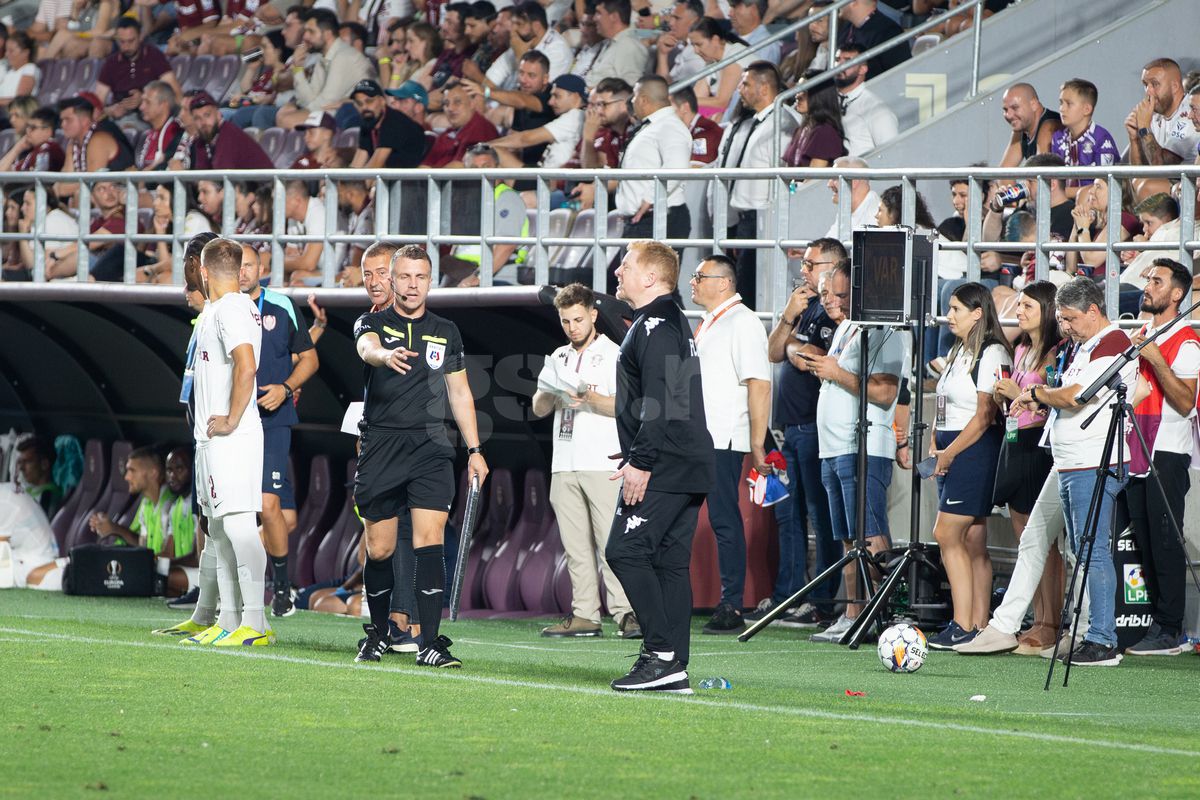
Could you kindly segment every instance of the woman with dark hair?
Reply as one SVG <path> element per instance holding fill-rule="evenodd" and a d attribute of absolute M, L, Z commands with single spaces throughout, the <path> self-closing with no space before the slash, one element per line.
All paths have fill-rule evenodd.
<path fill-rule="evenodd" d="M 36 63 L 37 57 L 37 44 L 26 31 L 14 31 L 9 37 L 5 46 L 5 57 L 8 63 L 8 68 L 0 77 L 0 107 L 6 108 L 17 97 L 37 95 L 41 72 Z"/>
<path fill-rule="evenodd" d="M 803 116 L 803 123 L 795 132 L 783 156 L 783 166 L 820 168 L 830 166 L 834 160 L 847 154 L 844 142 L 844 134 L 839 96 L 833 81 L 827 81 L 795 96 L 795 110 Z M 821 73 L 816 70 L 810 70 L 804 74 L 802 80 L 808 80 Z"/>
<path fill-rule="evenodd" d="M 1055 371 L 1057 348 L 1061 338 L 1055 314 L 1056 285 L 1048 281 L 1038 281 L 1025 286 L 1018 297 L 1016 312 L 1020 334 L 1016 341 L 1011 378 L 999 379 L 993 388 L 993 398 L 1003 411 L 1026 388 L 1048 384 Z M 1006 416 L 1006 436 L 998 458 L 993 505 L 1007 506 L 1015 534 L 1020 539 L 1038 495 L 1054 463 L 1049 451 L 1039 445 L 1047 419 L 1046 411 L 1041 410 Z M 1018 639 L 1018 654 L 1035 655 L 1054 643 L 1063 597 L 1063 563 L 1058 548 L 1051 547 L 1034 601 L 1034 626 Z"/>
<path fill-rule="evenodd" d="M 689 34 L 689 39 L 694 50 L 708 66 L 731 56 L 737 55 L 747 48 L 747 43 L 729 28 L 710 17 L 704 17 L 694 25 Z M 736 61 L 726 66 L 718 72 L 698 81 L 693 85 L 700 107 L 700 114 L 719 122 L 736 94 L 743 70 L 742 65 Z"/>
<path fill-rule="evenodd" d="M 292 53 L 280 31 L 270 31 L 261 37 L 261 57 L 243 72 L 238 90 L 230 98 L 228 108 L 221 109 L 222 116 L 241 128 L 254 127 L 262 130 L 274 126 L 274 116 L 276 112 L 277 82 L 286 72 L 285 65 Z"/>
<path fill-rule="evenodd" d="M 895 185 L 885 190 L 880 196 L 880 203 L 875 220 L 879 226 L 883 227 L 900 225 L 903 218 L 903 197 L 901 185 Z M 936 224 L 921 193 L 915 192 L 915 212 L 914 219 L 916 227 L 921 230 L 930 231 L 936 229 Z"/>
<path fill-rule="evenodd" d="M 931 648 L 947 650 L 971 640 L 977 631 L 986 626 L 990 613 L 992 569 L 986 546 L 986 519 L 991 513 L 998 453 L 1005 434 L 992 393 L 998 380 L 1012 368 L 1011 349 L 1002 331 L 989 288 L 973 281 L 960 286 L 952 293 L 947 324 L 957 338 L 937 386 L 934 434 L 930 449 L 934 474 L 938 476 L 939 510 L 933 529 L 951 589 L 954 617 L 948 625 L 928 641 Z"/>

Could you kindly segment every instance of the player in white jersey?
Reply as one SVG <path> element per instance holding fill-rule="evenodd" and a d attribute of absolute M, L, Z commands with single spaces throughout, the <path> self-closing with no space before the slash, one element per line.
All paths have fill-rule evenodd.
<path fill-rule="evenodd" d="M 53 568 L 57 551 L 55 540 L 48 520 L 41 506 L 35 499 L 13 484 L 0 485 L 0 589 L 9 587 L 26 588 L 27 576 L 36 568 L 46 566 Z M 51 589 L 61 589 L 61 568 L 55 581 L 40 581 L 46 585 L 35 585 L 30 588 Z"/>
<path fill-rule="evenodd" d="M 218 555 L 217 580 L 223 601 L 216 624 L 186 641 L 219 646 L 262 646 L 274 639 L 262 613 L 266 554 L 258 534 L 256 514 L 261 511 L 262 427 L 254 399 L 261 342 L 261 321 L 255 304 L 240 292 L 239 279 L 242 257 L 241 245 L 226 239 L 213 239 L 201 253 L 201 270 L 210 303 L 197 323 L 193 386 L 195 402 L 194 427 L 197 500 L 209 524 L 209 534 Z M 241 602 L 223 602 L 226 597 L 239 597 Z"/>

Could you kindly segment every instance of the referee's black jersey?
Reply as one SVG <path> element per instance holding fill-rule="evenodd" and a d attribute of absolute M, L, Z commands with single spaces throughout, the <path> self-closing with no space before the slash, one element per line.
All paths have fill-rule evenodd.
<path fill-rule="evenodd" d="M 444 375 L 465 370 L 465 353 L 460 333 L 455 323 L 428 312 L 418 318 L 406 318 L 390 306 L 382 311 L 365 313 L 354 324 L 354 341 L 368 333 L 375 333 L 384 347 L 390 349 L 405 347 L 419 354 L 406 362 L 413 368 L 404 375 L 388 367 L 375 367 L 364 364 L 364 415 L 360 427 L 364 430 L 395 431 L 425 431 L 444 438 L 444 422 L 450 412 Z"/>
<path fill-rule="evenodd" d="M 621 345 L 617 369 L 616 420 L 620 445 L 624 461 L 651 473 L 648 488 L 657 491 L 680 493 L 707 493 L 711 489 L 715 476 L 713 443 L 707 428 L 702 391 L 700 364 L 690 327 L 682 312 L 669 295 L 664 295 L 635 311 L 633 322 Z"/>

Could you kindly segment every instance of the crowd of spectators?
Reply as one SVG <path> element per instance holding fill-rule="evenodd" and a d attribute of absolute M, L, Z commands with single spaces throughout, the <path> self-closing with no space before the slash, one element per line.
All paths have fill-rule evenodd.
<path fill-rule="evenodd" d="M 439 2 L 362 4 L 323 0 L 310 7 L 203 2 L 175 11 L 140 1 L 121 14 L 113 3 L 44 1 L 30 30 L 3 35 L 5 62 L 0 73 L 0 116 L 16 135 L 0 158 L 0 169 L 16 171 L 124 171 L 464 167 L 473 148 L 497 167 L 621 167 L 635 169 L 854 165 L 899 134 L 897 117 L 867 81 L 902 63 L 911 55 L 908 41 L 837 72 L 779 107 L 774 99 L 799 82 L 815 80 L 831 64 L 844 64 L 934 14 L 948 15 L 940 35 L 952 36 L 971 24 L 972 14 L 953 15 L 955 0 L 854 0 L 840 9 L 837 41 L 829 41 L 828 0 L 737 0 L 727 3 L 596 0 Z M 1044 106 L 1034 86 L 1020 82 L 1005 91 L 1001 107 L 1013 136 L 998 165 L 1168 164 L 1195 158 L 1200 131 L 1178 64 L 1157 58 L 1143 72 L 1146 95 L 1115 135 L 1095 121 L 1101 90 L 1084 78 L 1064 80 L 1057 101 Z M 335 230 L 326 231 L 324 182 L 289 183 L 286 228 L 291 235 L 372 232 L 374 186 L 368 182 L 362 208 L 338 200 Z M 1051 181 L 1051 232 L 1065 241 L 1097 241 L 1107 217 L 1096 199 L 1108 187 Z M 48 213 L 57 213 L 46 261 L 51 279 L 76 278 L 79 184 L 55 183 Z M 40 58 L 99 57 L 94 86 L 52 106 L 39 106 Z M 172 65 L 177 54 L 241 56 L 242 67 L 223 93 L 185 87 Z M 1023 211 L 1033 212 L 1037 186 L 1029 183 L 1012 203 L 1000 182 L 989 191 L 982 214 L 986 233 L 1018 240 Z M 627 238 L 651 232 L 653 184 L 609 184 L 608 202 Z M 728 235 L 752 239 L 769 199 L 766 181 L 741 180 L 729 186 Z M 141 233 L 170 231 L 171 185 L 157 180 L 135 183 Z M 1015 254 L 986 253 L 983 274 L 1002 306 L 1033 273 Z M 125 182 L 91 188 L 89 231 L 124 231 Z M 1166 180 L 1139 180 L 1121 188 L 1128 225 L 1121 226 L 1122 239 L 1150 238 L 1133 204 L 1179 191 Z M 202 184 L 187 183 L 185 232 L 223 229 L 222 203 Z M 240 190 L 235 232 L 270 233 L 273 202 L 251 181 Z M 322 282 L 321 246 L 305 242 L 286 246 L 284 280 L 295 285 Z M 682 240 L 705 226 L 694 203 L 684 204 L 681 183 L 667 190 L 667 236 Z M 105 241 L 89 247 L 89 278 L 123 280 L 124 248 Z M 551 206 L 583 210 L 595 205 L 594 184 L 552 185 Z M 877 224 L 878 197 L 865 180 L 852 184 L 852 225 Z M 1097 253 L 1055 255 L 1060 282 L 1078 272 L 1103 278 Z M 140 246 L 137 254 L 138 280 L 170 280 L 159 246 Z M 494 281 L 516 283 L 522 248 L 496 245 Z M 29 277 L 32 248 L 16 245 L 5 248 L 4 278 Z M 739 287 L 752 303 L 757 254 L 737 252 Z M 956 216 L 937 228 L 945 240 L 964 239 L 965 202 L 956 202 Z M 947 299 L 966 268 L 950 255 L 938 296 Z M 811 16 L 795 36 L 754 49 L 778 26 Z M 535 183 L 517 175 L 508 183 L 531 209 L 536 206 Z M 300 156 L 282 160 L 273 144 L 284 136 L 303 138 Z M 7 231 L 28 227 L 19 201 L 6 207 Z M 337 262 L 334 272 L 356 281 L 355 262 Z M 351 258 L 362 248 L 338 246 L 336 256 Z M 727 60 L 723 68 L 698 78 L 707 66 Z M 988 1 L 985 17 L 1009 4 Z M 1121 259 L 1138 264 L 1136 251 L 1123 251 Z M 927 354 L 944 356 L 948 341 Z M 339 186 L 338 198 L 359 196 Z"/>

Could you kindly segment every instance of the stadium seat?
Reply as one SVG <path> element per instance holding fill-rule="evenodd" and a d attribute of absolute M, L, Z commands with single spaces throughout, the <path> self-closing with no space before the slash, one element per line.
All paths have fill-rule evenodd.
<path fill-rule="evenodd" d="M 193 58 L 186 82 L 181 80 L 181 86 L 185 92 L 194 89 L 204 89 L 215 65 L 215 57 L 210 55 L 198 55 Z"/>
<path fill-rule="evenodd" d="M 87 58 L 79 60 L 75 68 L 71 82 L 64 96 L 69 97 L 84 91 L 94 91 L 95 85 L 101 64 L 100 59 Z"/>
<path fill-rule="evenodd" d="M 347 492 L 339 514 L 327 531 L 323 532 L 319 530 L 302 542 L 298 557 L 301 562 L 298 567 L 302 574 L 311 574 L 310 584 L 338 579 L 344 576 L 332 574 L 339 570 L 341 565 L 336 563 L 343 537 L 353 534 L 360 524 L 355 510 L 352 492 Z M 347 480 L 353 480 L 357 463 L 356 459 L 351 459 L 347 465 Z"/>
<path fill-rule="evenodd" d="M 192 59 L 191 55 L 181 54 L 169 58 L 172 70 L 181 87 L 184 85 L 190 73 Z"/>
<path fill-rule="evenodd" d="M 67 540 L 81 516 L 89 514 L 105 487 L 108 474 L 108 464 L 106 446 L 102 441 L 94 439 L 87 441 L 84 447 L 84 463 L 83 472 L 79 484 L 56 515 L 51 524 L 61 556 L 68 554 L 66 547 Z"/>
<path fill-rule="evenodd" d="M 359 142 L 360 129 L 357 127 L 352 127 L 341 131 L 336 134 L 334 140 L 334 146 L 341 148 L 357 147 Z"/>
<path fill-rule="evenodd" d="M 340 575 L 338 579 L 343 579 L 359 569 L 358 554 L 364 531 L 360 524 L 357 530 L 352 531 L 351 535 L 344 540 L 340 551 L 341 561 L 337 564 Z"/>
<path fill-rule="evenodd" d="M 206 90 L 219 104 L 224 105 L 228 94 L 234 88 L 242 66 L 240 58 L 235 55 L 228 55 L 217 58 L 205 85 Z"/>
<path fill-rule="evenodd" d="M 17 138 L 16 130 L 10 128 L 0 132 L 0 154 L 6 153 L 11 149 Z"/>
<path fill-rule="evenodd" d="M 560 611 L 556 594 L 555 574 L 559 560 L 563 553 L 561 538 L 557 523 L 552 521 L 542 534 L 527 551 L 519 573 L 521 600 L 525 609 L 541 614 L 554 614 Z"/>
<path fill-rule="evenodd" d="M 486 608 L 483 597 L 483 578 L 487 564 L 492 558 L 501 539 L 511 527 L 516 512 L 512 473 L 507 469 L 497 468 L 489 474 L 486 491 L 487 502 L 481 513 L 468 558 L 464 577 L 460 609 L 467 610 Z"/>
<path fill-rule="evenodd" d="M 300 556 L 306 549 L 309 540 L 327 531 L 334 521 L 338 506 L 337 500 L 341 493 L 335 493 L 332 483 L 332 472 L 329 457 L 325 455 L 316 455 L 310 463 L 308 488 L 304 502 L 298 518 L 296 527 L 289 536 L 289 577 L 293 585 L 304 586 L 312 583 L 312 557 L 315 553 L 315 547 L 309 548 L 307 561 Z"/>
<path fill-rule="evenodd" d="M 285 130 L 279 154 L 273 158 L 273 162 L 278 169 L 285 169 L 291 166 L 305 151 L 303 131 Z"/>
<path fill-rule="evenodd" d="M 615 210 L 608 212 L 608 221 L 607 230 L 609 238 L 616 238 L 620 237 L 623 228 L 623 224 L 620 219 L 620 215 Z M 606 250 L 606 260 L 610 262 L 615 258 L 620 248 L 616 246 L 609 246 Z"/>
<path fill-rule="evenodd" d="M 927 33 L 916 37 L 912 44 L 911 53 L 914 58 L 921 53 L 937 47 L 942 42 L 942 35 L 934 33 Z"/>
<path fill-rule="evenodd" d="M 55 59 L 44 62 L 46 66 L 42 69 L 42 78 L 38 94 L 38 100 L 43 105 L 54 105 L 62 98 L 73 76 L 75 68 L 75 62 L 62 59 Z"/>
<path fill-rule="evenodd" d="M 561 248 L 552 259 L 550 265 L 551 269 L 569 270 L 583 265 L 592 248 L 588 242 Z M 594 238 L 594 231 L 595 213 L 592 208 L 579 211 L 570 229 L 570 239 L 590 240 Z M 557 282 L 551 277 L 551 283 Z"/>
<path fill-rule="evenodd" d="M 550 516 L 545 475 L 542 471 L 530 470 L 525 477 L 521 513 L 515 524 L 499 543 L 493 556 L 484 568 L 483 581 L 483 592 L 485 604 L 495 612 L 514 612 L 524 610 L 519 573 L 528 548 L 544 536 Z"/>
<path fill-rule="evenodd" d="M 259 134 L 258 142 L 268 157 L 275 163 L 278 161 L 278 157 L 283 150 L 286 133 L 284 129 L 276 127 L 272 127 L 264 130 Z"/>
<path fill-rule="evenodd" d="M 563 614 L 570 613 L 572 609 L 573 593 L 564 551 L 556 560 L 552 579 L 554 596 L 558 612 Z"/>
<path fill-rule="evenodd" d="M 95 542 L 98 538 L 89 526 L 88 521 L 92 513 L 99 512 L 106 513 L 115 522 L 127 524 L 128 520 L 126 515 L 132 499 L 129 493 L 129 488 L 124 478 L 125 463 L 132 448 L 129 442 L 119 441 L 114 443 L 109 451 L 107 477 L 102 489 L 91 503 L 79 505 L 75 524 L 68 533 L 64 547 L 66 554 L 77 545 Z"/>

